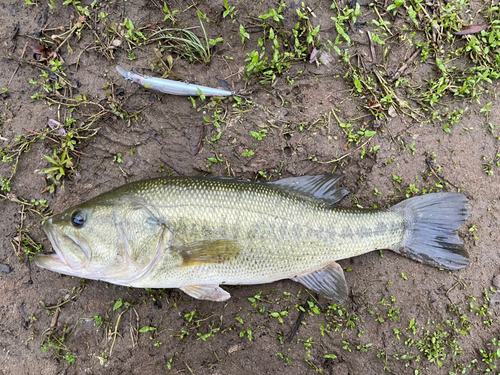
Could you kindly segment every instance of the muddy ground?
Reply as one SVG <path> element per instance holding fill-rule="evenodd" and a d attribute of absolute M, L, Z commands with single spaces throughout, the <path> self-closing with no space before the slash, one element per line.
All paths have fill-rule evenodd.
<path fill-rule="evenodd" d="M 168 2 L 170 11 L 179 10 L 177 27 L 199 26 L 195 6 L 213 22 L 204 22 L 209 38 L 223 37 L 208 64 L 188 61 L 172 51 L 172 78 L 245 93 L 252 102 L 240 106 L 230 97 L 218 102 L 220 129 L 204 119 L 214 120 L 211 102 L 185 98 L 156 93 L 125 81 L 115 70 L 116 65 L 142 68 L 147 74 L 162 76 L 158 66 L 168 67 L 168 50 L 162 52 L 163 65 L 158 63 L 157 43 L 146 43 L 133 49 L 136 58 L 130 62 L 124 25 L 114 37 L 106 37 L 106 23 L 118 25 L 128 19 L 147 36 L 155 26 L 173 27 L 162 10 L 164 4 L 146 0 L 108 1 L 68 5 L 56 0 L 52 10 L 45 0 L 29 6 L 22 1 L 4 0 L 0 5 L 0 44 L 2 49 L 0 87 L 6 87 L 1 97 L 0 148 L 17 147 L 16 136 L 45 132 L 48 118 L 64 123 L 69 117 L 68 131 L 86 126 L 100 130 L 90 139 L 77 139 L 74 166 L 53 193 L 46 191 L 51 182 L 41 171 L 52 166 L 43 155 L 51 156 L 65 138 L 53 132 L 21 154 L 9 193 L 29 201 L 44 199 L 55 213 L 130 181 L 169 175 L 215 175 L 262 181 L 294 176 L 339 172 L 345 175 L 343 184 L 352 193 L 340 203 L 346 206 L 385 207 L 424 190 L 462 192 L 473 205 L 470 217 L 459 233 L 470 253 L 471 263 L 466 269 L 450 272 L 425 266 L 385 250 L 341 261 L 352 296 L 341 307 L 289 280 L 266 285 L 224 287 L 233 295 L 225 304 L 196 300 L 177 290 L 140 290 L 65 276 L 38 269 L 24 253 L 19 228 L 50 252 L 50 244 L 40 228 L 39 216 L 11 199 L 0 200 L 0 374 L 130 374 L 157 373 L 234 374 L 322 373 L 329 374 L 424 374 L 483 373 L 494 365 L 500 300 L 493 291 L 499 286 L 499 210 L 498 130 L 491 131 L 487 123 L 499 124 L 498 81 L 492 81 L 480 101 L 456 100 L 449 94 L 438 106 L 464 110 L 461 120 L 445 133 L 442 121 L 427 122 L 429 114 L 414 118 L 393 110 L 377 120 L 367 107 L 372 99 L 366 91 L 360 94 L 345 76 L 349 69 L 332 48 L 328 64 L 309 63 L 310 45 L 305 59 L 286 68 L 273 84 L 261 85 L 257 77 L 242 78 L 246 55 L 256 48 L 262 32 L 253 18 L 280 5 L 271 1 L 228 3 L 238 11 L 234 19 L 222 16 L 224 2 Z M 407 44 L 391 41 L 387 56 L 380 45 L 374 44 L 375 62 L 365 31 L 374 29 L 375 14 L 366 2 L 360 2 L 362 14 L 349 31 L 353 45 L 350 49 L 367 71 L 379 70 L 388 80 L 414 52 Z M 337 37 L 329 2 L 322 2 L 310 17 L 312 26 L 321 25 L 322 44 Z M 440 72 L 433 59 L 422 63 L 419 56 L 402 75 L 417 87 Z M 69 85 L 58 90 L 53 84 L 58 80 L 45 60 L 62 43 L 57 52 Z M 302 6 L 296 1 L 285 1 L 283 30 L 291 30 L 298 21 L 296 10 Z M 80 21 L 88 23 L 63 42 L 65 37 L 50 39 L 75 25 L 83 11 L 76 6 L 87 6 L 91 13 Z M 374 138 L 363 137 L 349 142 L 345 128 L 340 127 L 338 121 L 352 123 L 356 131 L 376 131 Z M 472 3 L 464 20 L 480 25 L 482 3 Z M 67 98 L 84 98 L 89 102 L 70 113 Z M 44 44 L 52 51 L 35 56 L 32 48 L 40 45 L 40 37 L 53 42 Z M 418 110 L 423 108 L 408 90 L 397 93 Z M 0 164 L 0 177 L 9 177 L 13 162 Z M 249 37 L 242 48 L 238 24 L 244 25 Z M 403 13 L 391 21 L 400 28 L 409 23 Z M 488 120 L 480 109 L 491 102 Z M 250 133 L 267 130 L 261 141 Z M 474 63 L 457 57 L 458 66 Z M 52 87 L 52 92 L 45 91 L 42 82 Z M 36 92 L 48 98 L 36 99 Z M 465 43 L 458 36 L 454 43 Z"/>

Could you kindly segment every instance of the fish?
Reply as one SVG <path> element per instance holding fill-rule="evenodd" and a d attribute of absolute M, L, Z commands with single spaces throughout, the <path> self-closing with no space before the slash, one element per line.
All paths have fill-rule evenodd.
<path fill-rule="evenodd" d="M 63 274 L 137 288 L 178 288 L 193 298 L 215 301 L 226 301 L 231 295 L 220 286 L 270 283 L 278 280 L 291 279 L 328 298 L 343 302 L 348 298 L 349 292 L 343 270 L 337 261 L 381 249 L 388 249 L 424 264 L 450 270 L 462 269 L 469 264 L 469 255 L 456 232 L 468 218 L 471 207 L 465 195 L 453 193 L 435 193 L 409 198 L 387 209 L 366 209 L 342 207 L 336 204 L 349 193 L 339 185 L 342 176 L 334 174 L 285 178 L 274 182 L 260 183 L 220 177 L 193 177 L 175 176 L 132 182 L 105 193 L 52 217 L 44 222 L 43 227 L 56 253 L 37 255 L 34 260 L 39 267 Z"/>

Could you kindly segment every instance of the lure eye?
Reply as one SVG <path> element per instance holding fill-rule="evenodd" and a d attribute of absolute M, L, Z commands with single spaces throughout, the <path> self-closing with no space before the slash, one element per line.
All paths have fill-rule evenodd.
<path fill-rule="evenodd" d="M 77 228 L 80 228 L 84 226 L 85 222 L 85 217 L 82 212 L 76 211 L 72 214 L 71 221 L 72 225 Z"/>

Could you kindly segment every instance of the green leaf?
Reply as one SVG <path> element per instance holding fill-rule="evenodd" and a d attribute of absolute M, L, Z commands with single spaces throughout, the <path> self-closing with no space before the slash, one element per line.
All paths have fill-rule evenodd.
<path fill-rule="evenodd" d="M 333 359 L 337 359 L 338 357 L 334 354 L 328 354 L 323 356 L 325 357 L 323 358 Z"/>
<path fill-rule="evenodd" d="M 145 326 L 146 327 L 142 327 L 139 331 L 141 333 L 143 333 L 156 330 L 156 328 L 155 327 Z"/>
<path fill-rule="evenodd" d="M 117 302 L 114 304 L 113 311 L 115 311 L 120 308 L 123 304 L 121 297 L 118 301 L 117 299 Z"/>
<path fill-rule="evenodd" d="M 52 167 L 44 169 L 44 173 L 48 173 L 52 171 L 59 170 L 60 168 L 56 166 L 57 167 Z"/>
<path fill-rule="evenodd" d="M 43 155 L 47 160 L 53 164 L 58 165 L 58 164 L 55 160 L 50 157 L 46 155 Z"/>
<path fill-rule="evenodd" d="M 360 81 L 357 77 L 356 75 L 353 76 L 354 84 L 358 92 L 361 93 L 362 91 L 362 86 Z"/>
<path fill-rule="evenodd" d="M 369 138 L 374 136 L 375 134 L 376 136 L 376 131 L 365 131 L 365 134 L 364 134 L 366 138 Z"/>

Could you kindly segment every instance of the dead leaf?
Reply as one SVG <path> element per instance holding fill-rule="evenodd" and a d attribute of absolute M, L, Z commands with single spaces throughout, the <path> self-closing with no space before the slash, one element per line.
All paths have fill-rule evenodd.
<path fill-rule="evenodd" d="M 456 32 L 453 33 L 456 35 L 467 35 L 481 32 L 481 31 L 485 30 L 490 26 L 488 25 L 470 25 L 472 26 L 467 26 L 462 28 L 460 31 Z"/>
<path fill-rule="evenodd" d="M 9 200 L 12 201 L 16 201 L 18 199 L 16 195 L 12 193 L 7 193 L 7 195 L 6 195 Z"/>
<path fill-rule="evenodd" d="M 31 46 L 31 48 L 33 52 L 33 58 L 38 61 L 42 59 L 43 58 L 45 59 L 51 53 L 51 49 L 46 47 L 42 45 L 38 46 Z"/>
<path fill-rule="evenodd" d="M 66 132 L 63 127 L 63 124 L 62 124 L 56 120 L 49 118 L 48 119 L 48 125 L 52 130 L 57 129 L 57 133 L 64 136 L 65 134 L 66 136 Z"/>
<path fill-rule="evenodd" d="M 50 36 L 51 38 L 52 39 L 57 42 L 59 43 L 63 42 L 62 41 L 59 36 L 60 35 L 54 35 L 56 34 Z"/>
<path fill-rule="evenodd" d="M 86 17 L 82 15 L 80 16 L 79 17 L 77 22 L 78 26 L 78 27 L 82 27 L 80 26 L 86 21 Z"/>
<path fill-rule="evenodd" d="M 309 63 L 314 63 L 316 60 L 317 56 L 320 51 L 321 50 L 319 50 L 315 48 L 314 48 L 312 52 L 311 53 L 309 61 Z"/>
<path fill-rule="evenodd" d="M 325 51 L 323 51 L 320 57 L 320 62 L 326 66 L 330 66 L 330 65 L 333 61 L 334 60 L 333 56 L 329 53 Z"/>
<path fill-rule="evenodd" d="M 381 104 L 375 101 L 369 101 L 368 104 L 368 108 L 371 109 L 376 110 L 382 112 L 383 112 L 383 108 Z"/>
<path fill-rule="evenodd" d="M 388 113 L 390 117 L 396 117 L 397 115 L 397 113 L 393 105 L 390 105 L 388 109 Z"/>
<path fill-rule="evenodd" d="M 48 125 L 52 130 L 58 127 L 62 126 L 62 124 L 56 120 L 49 118 L 48 119 Z"/>
<path fill-rule="evenodd" d="M 171 55 L 169 54 L 168 54 L 166 59 L 168 64 L 171 69 L 173 65 L 173 59 Z"/>

